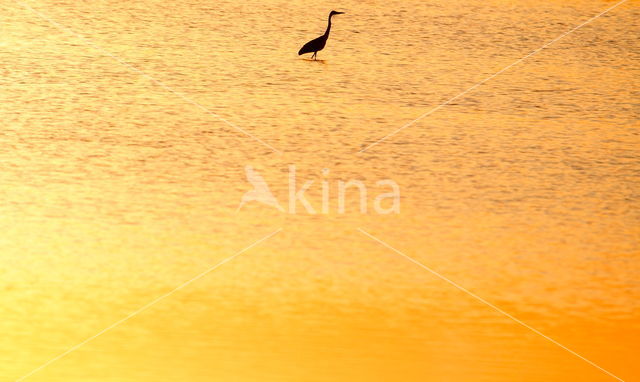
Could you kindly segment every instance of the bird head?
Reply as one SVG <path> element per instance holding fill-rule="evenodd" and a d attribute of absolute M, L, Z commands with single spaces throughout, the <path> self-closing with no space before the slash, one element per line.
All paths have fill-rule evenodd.
<path fill-rule="evenodd" d="M 330 16 L 341 14 L 344 14 L 344 12 L 340 12 L 333 10 L 332 10 L 330 14 Z"/>

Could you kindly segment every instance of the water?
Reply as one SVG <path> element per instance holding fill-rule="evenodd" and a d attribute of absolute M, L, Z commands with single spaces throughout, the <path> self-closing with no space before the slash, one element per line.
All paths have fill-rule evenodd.
<path fill-rule="evenodd" d="M 608 381 L 612 377 L 362 234 L 359 227 L 626 381 L 640 377 L 635 355 L 640 349 L 638 237 L 638 130 L 640 74 L 640 8 L 632 0 L 362 154 L 362 149 L 615 3 L 598 1 L 393 1 L 382 2 L 222 1 L 218 2 L 30 1 L 32 7 L 162 83 L 164 87 L 69 33 L 58 29 L 20 4 L 7 0 L 0 4 L 1 193 L 0 214 L 0 380 L 15 380 L 280 227 L 283 231 L 26 378 L 44 381 L 392 381 Z M 243 166 L 252 164 L 267 181 L 275 196 L 286 206 L 288 165 L 295 165 L 299 181 L 315 180 L 307 196 L 316 211 L 321 207 L 321 180 L 328 179 L 331 188 L 329 214 L 285 214 L 254 201 L 236 212 L 240 199 L 249 188 Z M 352 197 L 344 214 L 337 213 L 337 181 L 360 178 L 371 191 L 369 202 L 382 190 L 374 182 L 388 177 L 402 189 L 401 212 L 396 215 L 360 214 Z M 327 47 L 315 63 L 295 56 L 301 44 L 323 33 L 330 7 L 347 13 L 336 17 Z M 281 155 L 193 105 L 203 106 L 277 149 Z"/>

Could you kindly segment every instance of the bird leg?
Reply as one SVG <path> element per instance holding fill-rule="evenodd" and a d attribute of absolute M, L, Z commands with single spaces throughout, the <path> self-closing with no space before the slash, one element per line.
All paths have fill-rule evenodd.
<path fill-rule="evenodd" d="M 316 60 L 317 60 L 316 56 L 317 54 L 317 50 L 312 56 L 313 59 Z"/>

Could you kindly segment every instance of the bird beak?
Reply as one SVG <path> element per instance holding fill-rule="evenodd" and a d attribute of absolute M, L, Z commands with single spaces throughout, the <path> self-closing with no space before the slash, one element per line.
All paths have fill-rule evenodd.
<path fill-rule="evenodd" d="M 336 14 L 343 14 L 346 12 L 336 12 Z"/>

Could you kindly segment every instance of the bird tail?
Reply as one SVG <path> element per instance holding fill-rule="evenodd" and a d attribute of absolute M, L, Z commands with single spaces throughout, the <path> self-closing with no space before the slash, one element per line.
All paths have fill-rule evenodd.
<path fill-rule="evenodd" d="M 312 47 L 310 47 L 311 42 L 310 42 L 301 47 L 301 48 L 298 53 L 298 55 L 300 55 L 313 52 L 314 51 Z"/>

